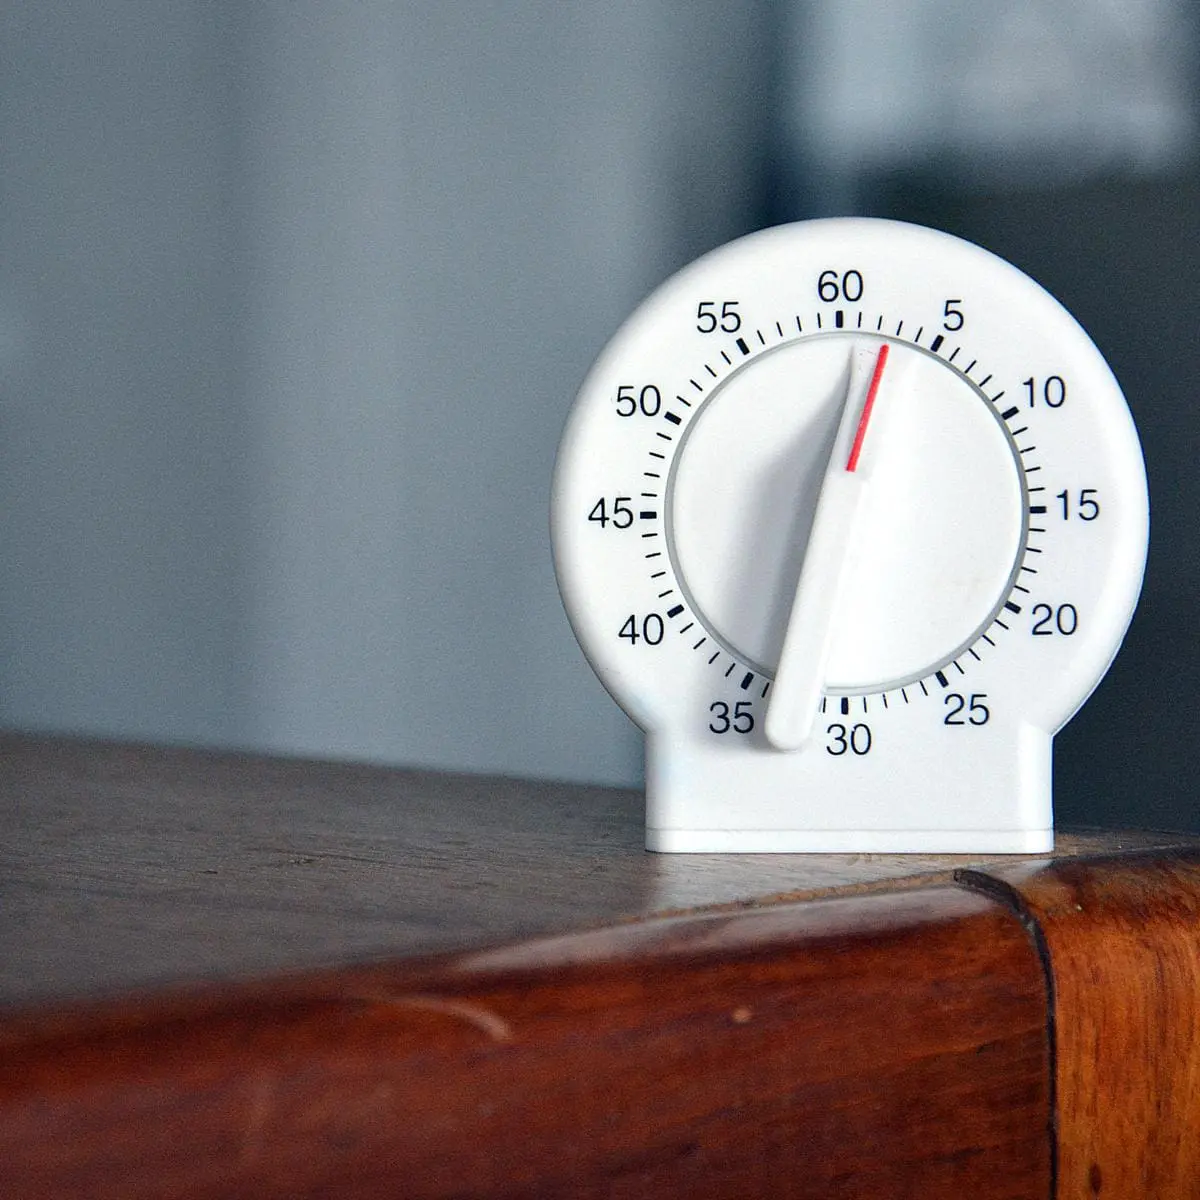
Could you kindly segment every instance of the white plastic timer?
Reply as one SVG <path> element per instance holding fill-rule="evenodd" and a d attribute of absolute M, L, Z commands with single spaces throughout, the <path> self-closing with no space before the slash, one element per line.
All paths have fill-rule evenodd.
<path fill-rule="evenodd" d="M 1140 591 L 1149 527 L 1142 453 L 1125 398 L 1099 351 L 1066 310 L 1026 274 L 981 248 L 935 230 L 869 218 L 795 223 L 747 236 L 701 258 L 661 286 L 622 327 L 587 376 L 563 434 L 554 481 L 552 530 L 560 590 L 581 646 L 606 687 L 647 734 L 647 848 L 660 851 L 1037 852 L 1052 848 L 1051 738 L 1090 694 L 1116 653 Z"/>

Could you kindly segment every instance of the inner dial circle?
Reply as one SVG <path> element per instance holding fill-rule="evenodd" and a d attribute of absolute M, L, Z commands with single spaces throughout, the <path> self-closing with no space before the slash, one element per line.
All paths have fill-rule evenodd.
<path fill-rule="evenodd" d="M 1012 438 L 983 394 L 951 367 L 919 348 L 891 339 L 889 362 L 876 404 L 890 408 L 872 451 L 876 459 L 851 543 L 847 577 L 831 632 L 826 691 L 881 691 L 923 678 L 954 659 L 984 633 L 1011 590 L 1023 546 L 1025 494 L 1021 469 Z M 667 512 L 669 549 L 681 586 L 701 620 L 735 655 L 768 676 L 777 666 L 817 501 L 847 394 L 853 349 L 886 340 L 847 333 L 799 338 L 753 360 L 718 387 L 688 424 L 669 473 Z"/>

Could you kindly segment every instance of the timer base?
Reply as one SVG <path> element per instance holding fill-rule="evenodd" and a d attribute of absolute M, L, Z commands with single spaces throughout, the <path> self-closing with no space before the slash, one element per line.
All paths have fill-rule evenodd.
<path fill-rule="evenodd" d="M 977 830 L 844 830 L 836 831 L 792 830 L 656 829 L 648 827 L 646 831 L 646 850 L 670 853 L 710 853 L 969 854 L 1047 853 L 1054 849 L 1054 829 L 981 831 Z"/>
<path fill-rule="evenodd" d="M 1008 724 L 996 720 L 963 736 L 910 715 L 905 757 L 831 755 L 819 740 L 796 752 L 775 752 L 756 738 L 688 741 L 665 735 L 647 737 L 647 850 L 686 853 L 917 853 L 966 854 L 1041 853 L 1053 849 L 1051 793 L 1051 735 L 1026 723 Z"/>

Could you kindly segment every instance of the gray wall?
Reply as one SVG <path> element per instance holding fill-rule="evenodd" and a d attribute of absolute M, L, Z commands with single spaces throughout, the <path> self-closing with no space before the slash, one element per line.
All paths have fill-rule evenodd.
<path fill-rule="evenodd" d="M 547 545 L 548 476 L 565 411 L 591 358 L 642 293 L 695 253 L 751 226 L 757 210 L 768 98 L 742 80 L 768 77 L 766 3 L 620 4 L 217 3 L 132 1 L 0 7 L 0 710 L 4 726 L 235 746 L 613 782 L 640 778 L 640 738 L 599 687 L 575 646 L 556 594 Z"/>
<path fill-rule="evenodd" d="M 673 0 L 435 4 L 266 0 L 67 0 L 53 5 L 0 3 L 0 725 L 622 783 L 641 779 L 640 737 L 597 684 L 573 641 L 554 587 L 547 538 L 548 485 L 556 440 L 578 381 L 617 323 L 652 285 L 698 252 L 767 221 L 851 207 L 942 225 L 987 244 L 1044 280 L 1089 326 L 1123 378 L 1146 441 L 1155 517 L 1146 599 L 1111 677 L 1058 741 L 1056 805 L 1068 820 L 1195 827 L 1196 706 L 1188 680 L 1200 667 L 1191 614 L 1199 581 L 1194 331 L 1200 321 L 1200 182 L 1129 154 L 1111 119 L 1069 126 L 1104 134 L 1050 160 L 975 143 L 949 118 L 917 122 L 899 103 L 876 104 L 882 79 L 919 100 L 978 83 L 953 64 L 947 37 L 969 61 L 991 33 L 964 13 L 936 43 L 943 6 L 926 3 L 915 50 L 890 35 L 859 41 L 846 6 Z M 1137 8 L 1151 55 L 1109 6 L 1107 28 L 1131 35 L 1122 78 L 1134 119 L 1171 81 L 1182 116 L 1155 153 L 1195 126 L 1194 90 L 1180 74 L 1196 47 L 1181 5 Z M 839 163 L 811 116 L 835 93 L 820 83 L 838 68 L 854 113 L 895 124 L 877 152 Z M 1080 97 L 1059 85 L 1058 57 L 1010 69 L 1017 135 L 1038 79 L 1074 113 Z M 1066 29 L 1050 1 L 1019 6 L 1033 33 Z M 1109 79 L 1085 53 L 1080 77 Z M 1092 20 L 1079 0 L 1071 21 Z"/>

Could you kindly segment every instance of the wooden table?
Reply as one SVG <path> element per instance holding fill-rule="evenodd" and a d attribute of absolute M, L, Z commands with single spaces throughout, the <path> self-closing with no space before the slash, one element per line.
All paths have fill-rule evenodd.
<path fill-rule="evenodd" d="M 622 1196 L 1200 1196 L 1200 934 L 1200 841 L 1177 835 L 1073 833 L 1048 857 L 840 856 L 656 856 L 641 850 L 641 797 L 627 791 L 379 768 L 5 736 L 0 746 L 0 1195 L 21 1197 Z"/>

